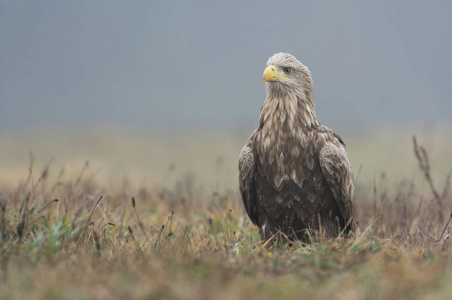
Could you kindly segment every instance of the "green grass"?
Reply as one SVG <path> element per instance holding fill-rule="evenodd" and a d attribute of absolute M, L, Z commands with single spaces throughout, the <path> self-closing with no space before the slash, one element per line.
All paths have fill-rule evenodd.
<path fill-rule="evenodd" d="M 150 299 L 286 299 L 290 298 L 333 299 L 444 299 L 452 296 L 452 251 L 447 229 L 442 239 L 438 241 L 450 213 L 451 195 L 444 196 L 443 207 L 438 207 L 410 148 L 407 153 L 407 161 L 392 160 L 394 168 L 412 163 L 417 175 L 397 180 L 384 175 L 359 178 L 357 186 L 359 228 L 353 236 L 327 239 L 313 232 L 313 242 L 309 244 L 280 245 L 272 241 L 263 247 L 256 229 L 246 217 L 236 186 L 229 182 L 229 160 L 237 151 L 224 150 L 223 160 L 217 161 L 216 148 L 201 150 L 211 154 L 202 157 L 214 161 L 212 170 L 204 176 L 211 177 L 209 185 L 197 175 L 200 169 L 191 174 L 181 170 L 179 174 L 167 169 L 162 176 L 172 177 L 171 184 L 143 183 L 141 174 L 121 179 L 120 174 L 99 172 L 93 165 L 100 163 L 96 160 L 85 167 L 82 160 L 72 171 L 72 175 L 53 166 L 36 166 L 23 154 L 22 178 L 0 182 L 0 299 L 123 299 L 127 298 Z M 194 155 L 196 149 L 209 143 L 200 141 L 198 146 L 189 146 L 187 159 L 203 159 Z M 441 192 L 446 178 L 437 172 L 435 185 Z M 431 154 L 432 173 L 438 159 Z M 440 223 L 438 213 L 441 209 L 445 221 Z M 165 155 L 160 158 L 170 164 L 172 159 Z M 173 169 L 180 167 L 177 160 Z"/>

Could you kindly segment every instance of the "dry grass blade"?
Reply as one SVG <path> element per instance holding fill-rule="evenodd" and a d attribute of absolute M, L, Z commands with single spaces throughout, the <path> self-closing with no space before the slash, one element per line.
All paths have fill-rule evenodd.
<path fill-rule="evenodd" d="M 424 147 L 418 145 L 417 141 L 416 136 L 413 136 L 413 143 L 415 155 L 418 161 L 420 167 L 424 174 L 425 179 L 426 179 L 435 198 L 437 202 L 439 208 L 438 215 L 439 222 L 442 223 L 444 222 L 442 207 L 443 207 L 443 197 L 440 196 L 435 187 L 433 183 L 432 177 L 430 171 L 430 165 L 427 152 Z M 447 183 L 446 183 L 444 195 L 447 194 Z"/>
<path fill-rule="evenodd" d="M 267 240 L 261 245 L 260 249 L 264 248 L 277 236 L 279 232 L 278 232 L 274 234 Z"/>
<path fill-rule="evenodd" d="M 349 219 L 344 227 L 345 228 L 341 230 L 343 231 L 337 231 L 340 232 L 340 236 L 342 236 L 345 232 L 348 227 L 349 229 L 350 224 L 353 222 L 354 222 L 353 216 L 352 218 L 349 218 Z"/>
<path fill-rule="evenodd" d="M 450 216 L 443 230 L 441 235 L 438 240 L 437 243 L 439 243 L 443 237 L 446 230 L 452 218 L 452 211 L 450 215 Z"/>
<path fill-rule="evenodd" d="M 136 204 L 135 199 L 133 196 L 131 200 L 133 208 L 135 213 L 135 215 L 137 219 L 138 224 L 144 234 L 147 238 L 149 238 L 143 224 L 139 218 L 139 216 L 136 209 Z"/>
<path fill-rule="evenodd" d="M 45 204 L 37 211 L 30 216 L 29 215 L 29 219 L 26 224 L 25 227 L 28 226 L 33 223 L 40 218 L 40 217 L 33 219 L 31 219 L 41 212 L 50 205 L 50 204 L 59 202 L 59 199 L 54 199 L 49 201 Z"/>
<path fill-rule="evenodd" d="M 17 225 L 16 230 L 19 237 L 19 240 L 21 240 L 25 226 L 26 222 L 27 224 L 29 212 L 28 207 L 30 199 L 30 193 L 28 193 L 26 197 L 21 206 L 20 211 L 22 214 L 21 222 Z"/>
<path fill-rule="evenodd" d="M 319 233 L 321 236 L 323 232 L 322 231 L 322 227 L 320 214 L 317 214 L 319 227 Z"/>
<path fill-rule="evenodd" d="M 136 243 L 136 240 L 134 235 L 133 232 L 132 228 L 129 226 L 128 227 L 128 231 L 132 238 L 135 243 Z"/>
<path fill-rule="evenodd" d="M 90 220 L 97 206 L 102 199 L 103 197 L 103 195 L 101 195 L 95 204 L 90 214 L 83 227 L 78 239 L 76 246 L 78 248 L 80 242 L 86 228 L 87 227 Z"/>
<path fill-rule="evenodd" d="M 109 222 L 105 224 L 98 229 L 98 233 L 99 232 L 107 226 L 112 226 L 113 227 L 116 225 L 113 223 Z"/>
<path fill-rule="evenodd" d="M 447 176 L 446 179 L 445 184 L 442 195 L 442 199 L 445 199 L 447 197 L 450 187 L 451 183 L 452 169 Z"/>
<path fill-rule="evenodd" d="M 95 243 L 96 248 L 99 258 L 101 255 L 101 249 L 100 240 L 98 235 L 96 231 L 93 230 L 93 236 Z"/>

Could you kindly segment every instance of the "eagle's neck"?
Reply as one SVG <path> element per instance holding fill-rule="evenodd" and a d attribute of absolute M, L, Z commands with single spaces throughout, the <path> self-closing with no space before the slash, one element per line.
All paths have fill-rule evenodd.
<path fill-rule="evenodd" d="M 267 87 L 267 96 L 262 107 L 259 122 L 259 128 L 263 131 L 269 131 L 274 132 L 277 136 L 280 132 L 284 136 L 290 137 L 296 135 L 300 129 L 305 131 L 320 123 L 315 113 L 313 98 L 313 94 L 311 89 L 305 89 L 301 90 L 293 89 L 288 92 L 276 86 L 277 87 Z"/>

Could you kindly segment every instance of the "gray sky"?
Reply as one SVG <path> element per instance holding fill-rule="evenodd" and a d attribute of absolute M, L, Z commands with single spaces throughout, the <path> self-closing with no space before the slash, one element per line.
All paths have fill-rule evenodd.
<path fill-rule="evenodd" d="M 332 127 L 343 126 L 364 127 L 391 124 L 449 122 L 452 111 L 452 1 L 246 1 L 241 2 L 193 1 L 11 1 L 0 1 L 0 127 L 8 129 L 115 125 L 130 128 L 156 129 L 187 126 L 196 127 L 233 128 L 256 125 L 259 111 L 265 96 L 262 73 L 268 57 L 278 51 L 290 52 L 310 68 L 313 77 L 317 115 L 324 124 Z"/>

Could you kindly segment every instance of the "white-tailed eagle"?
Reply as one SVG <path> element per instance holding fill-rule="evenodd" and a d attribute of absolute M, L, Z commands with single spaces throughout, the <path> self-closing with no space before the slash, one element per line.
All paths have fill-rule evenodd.
<path fill-rule="evenodd" d="M 355 223 L 353 219 L 355 210 L 353 173 L 343 140 L 330 129 L 321 124 L 315 113 L 313 97 L 312 82 L 309 70 L 292 55 L 285 53 L 278 53 L 269 58 L 263 77 L 266 88 L 266 98 L 261 109 L 258 126 L 240 153 L 239 164 L 239 186 L 245 208 L 252 222 L 259 228 L 261 238 L 264 242 L 279 231 L 293 239 L 307 240 L 306 229 L 318 230 L 330 237 L 335 237 L 342 232 L 354 230 Z"/>

